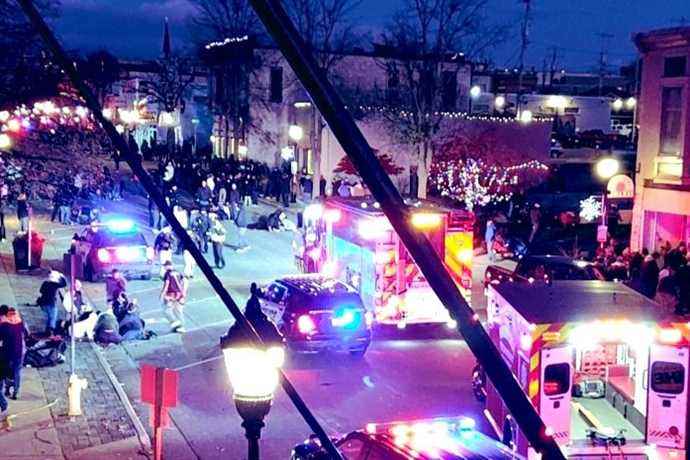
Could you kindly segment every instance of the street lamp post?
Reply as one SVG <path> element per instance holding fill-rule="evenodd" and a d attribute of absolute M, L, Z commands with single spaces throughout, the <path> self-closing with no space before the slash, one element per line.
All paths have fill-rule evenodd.
<path fill-rule="evenodd" d="M 602 214 L 601 227 L 606 229 L 606 220 L 607 212 L 606 205 L 607 205 L 606 198 L 608 190 L 608 182 L 613 176 L 617 174 L 620 168 L 620 162 L 618 159 L 611 157 L 604 157 L 597 161 L 595 167 L 596 173 L 600 178 L 604 180 L 604 187 L 602 195 Z M 603 238 L 599 238 L 602 249 L 604 247 L 605 239 Z"/>
<path fill-rule="evenodd" d="M 288 131 L 288 136 L 293 142 L 295 159 L 299 162 L 298 147 L 298 143 L 303 139 L 304 131 L 302 127 L 298 125 L 290 125 Z"/>
<path fill-rule="evenodd" d="M 259 441 L 265 418 L 270 410 L 275 390 L 279 382 L 279 371 L 284 361 L 284 350 L 280 335 L 271 322 L 265 322 L 259 332 L 264 341 L 263 345 L 247 339 L 245 331 L 235 323 L 221 340 L 226 369 L 233 391 L 233 399 L 237 410 L 243 421 L 242 426 L 245 430 L 245 435 L 248 441 L 248 460 L 259 460 Z"/>

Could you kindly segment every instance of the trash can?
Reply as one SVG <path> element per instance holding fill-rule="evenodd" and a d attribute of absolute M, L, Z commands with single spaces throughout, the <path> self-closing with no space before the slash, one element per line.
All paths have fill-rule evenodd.
<path fill-rule="evenodd" d="M 31 259 L 29 265 L 29 259 L 28 234 L 26 233 L 16 236 L 12 243 L 16 270 L 28 270 L 28 269 L 41 266 L 41 260 L 45 238 L 37 232 L 31 232 Z"/>

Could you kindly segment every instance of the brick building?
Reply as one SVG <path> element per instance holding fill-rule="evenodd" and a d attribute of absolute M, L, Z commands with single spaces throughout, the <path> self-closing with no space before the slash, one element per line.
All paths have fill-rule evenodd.
<path fill-rule="evenodd" d="M 639 100 L 639 137 L 636 173 L 636 190 L 631 244 L 634 249 L 647 248 L 657 248 L 661 242 L 669 241 L 673 243 L 690 240 L 690 73 L 688 67 L 690 56 L 690 26 L 652 31 L 638 34 L 633 39 L 641 54 L 642 62 L 641 89 Z"/>

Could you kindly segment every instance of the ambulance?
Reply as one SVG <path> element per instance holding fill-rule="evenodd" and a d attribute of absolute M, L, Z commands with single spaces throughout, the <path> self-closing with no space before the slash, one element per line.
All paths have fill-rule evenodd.
<path fill-rule="evenodd" d="M 688 370 L 690 351 L 690 324 L 684 319 L 663 313 L 659 305 L 621 283 L 589 281 L 509 282 L 488 285 L 487 330 L 503 358 L 541 416 L 547 429 L 543 435 L 555 438 L 569 459 L 686 459 L 688 450 Z M 494 387 L 487 381 L 485 415 L 504 442 L 512 444 L 516 452 L 531 459 L 539 458 L 519 431 Z"/>
<path fill-rule="evenodd" d="M 302 252 L 320 261 L 316 265 L 320 272 L 341 279 L 359 292 L 367 311 L 373 312 L 376 323 L 397 325 L 402 330 L 407 324 L 424 323 L 446 323 L 450 328 L 455 326 L 446 309 L 434 293 L 377 203 L 370 197 L 328 198 L 324 204 L 311 205 L 304 211 L 304 220 L 307 250 Z M 413 226 L 428 237 L 468 302 L 471 296 L 474 215 L 466 211 L 449 209 L 433 202 L 407 199 L 406 203 Z"/>

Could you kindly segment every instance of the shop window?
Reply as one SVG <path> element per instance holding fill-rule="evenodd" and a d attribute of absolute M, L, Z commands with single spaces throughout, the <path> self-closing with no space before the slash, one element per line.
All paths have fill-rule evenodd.
<path fill-rule="evenodd" d="M 546 366 L 544 373 L 544 395 L 551 396 L 562 394 L 568 392 L 570 387 L 570 365 L 567 363 L 560 363 L 556 364 L 551 364 Z"/>
<path fill-rule="evenodd" d="M 670 394 L 680 394 L 684 391 L 685 375 L 685 368 L 682 364 L 669 362 L 657 361 L 652 364 L 651 371 L 651 386 L 653 391 L 657 393 Z"/>
<path fill-rule="evenodd" d="M 686 72 L 686 56 L 676 56 L 674 57 L 668 57 L 664 59 L 664 77 L 680 77 L 685 76 Z"/>
<path fill-rule="evenodd" d="M 662 102 L 660 140 L 660 155 L 680 156 L 681 140 L 682 100 L 682 87 L 665 87 L 662 91 Z"/>

